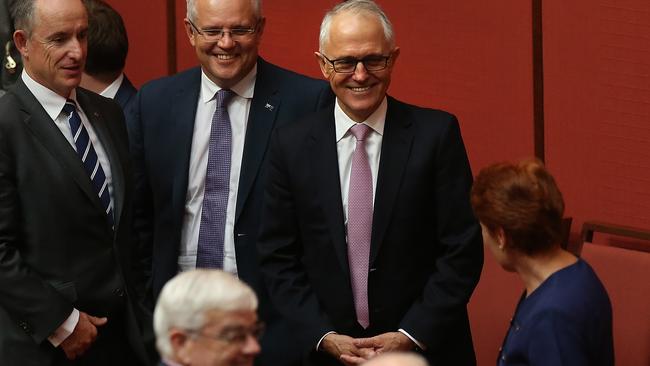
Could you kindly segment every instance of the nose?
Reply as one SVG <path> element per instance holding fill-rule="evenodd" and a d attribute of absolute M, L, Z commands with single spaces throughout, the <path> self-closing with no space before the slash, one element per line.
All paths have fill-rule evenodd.
<path fill-rule="evenodd" d="M 254 335 L 250 334 L 249 334 L 246 339 L 246 343 L 244 345 L 243 349 L 243 353 L 249 355 L 256 355 L 260 353 L 261 349 L 261 347 L 258 340 Z"/>
<path fill-rule="evenodd" d="M 86 42 L 85 38 L 72 37 L 70 41 L 69 56 L 75 59 L 79 59 L 83 57 Z"/>
<path fill-rule="evenodd" d="M 358 82 L 362 82 L 369 78 L 369 74 L 367 70 L 366 71 L 364 64 L 360 60 L 357 64 L 357 65 L 353 74 L 353 80 L 357 81 Z"/>
<path fill-rule="evenodd" d="M 222 37 L 217 43 L 218 46 L 223 49 L 230 49 L 234 47 L 236 43 L 235 42 L 232 37 L 230 31 L 224 31 Z"/>

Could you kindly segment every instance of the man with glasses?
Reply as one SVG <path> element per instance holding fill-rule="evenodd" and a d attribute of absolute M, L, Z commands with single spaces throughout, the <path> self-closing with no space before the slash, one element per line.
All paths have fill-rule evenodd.
<path fill-rule="evenodd" d="M 260 318 L 267 323 L 266 336 L 261 340 L 262 350 L 258 363 L 273 366 L 293 365 L 299 356 L 294 348 L 296 343 L 291 333 L 272 306 L 259 272 L 256 242 L 266 169 L 265 156 L 272 128 L 291 122 L 332 102 L 334 97 L 325 82 L 305 77 L 270 64 L 257 55 L 265 26 L 259 0 L 188 0 L 185 30 L 201 66 L 144 85 L 136 98 L 128 123 L 138 191 L 136 225 L 144 258 L 151 257 L 153 262 L 143 261 L 143 273 L 152 272 L 148 276 L 147 296 L 156 298 L 165 283 L 179 272 L 199 267 L 220 268 L 236 275 L 252 287 L 260 300 Z"/>
<path fill-rule="evenodd" d="M 161 365 L 174 366 L 252 366 L 255 358 L 261 352 L 258 340 L 264 329 L 263 323 L 258 322 L 257 311 L 258 300 L 250 287 L 230 274 L 219 270 L 199 270 L 181 273 L 167 283 L 160 294 L 154 315 L 154 327 L 156 335 L 156 345 L 162 357 Z"/>
<path fill-rule="evenodd" d="M 472 176 L 456 118 L 447 112 L 408 105 L 386 95 L 400 49 L 396 47 L 392 26 L 385 14 L 373 1 L 350 0 L 338 5 L 325 15 L 321 26 L 319 51 L 315 55 L 336 96 L 336 104 L 307 117 L 300 123 L 277 129 L 271 141 L 269 156 L 269 168 L 258 247 L 262 272 L 266 276 L 272 298 L 280 311 L 294 327 L 308 356 L 308 365 L 353 365 L 390 351 L 419 351 L 433 365 L 475 365 L 475 360 L 466 307 L 481 272 L 483 253 L 480 228 L 468 203 Z"/>

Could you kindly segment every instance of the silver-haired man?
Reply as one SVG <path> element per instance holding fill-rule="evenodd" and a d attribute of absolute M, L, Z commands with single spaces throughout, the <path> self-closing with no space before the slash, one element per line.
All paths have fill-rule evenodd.
<path fill-rule="evenodd" d="M 258 339 L 262 332 L 263 326 L 257 319 L 257 297 L 250 287 L 229 273 L 218 270 L 194 270 L 178 274 L 164 286 L 157 303 L 154 314 L 154 324 L 157 346 L 162 358 L 161 365 L 174 366 L 219 366 L 252 365 L 260 350 Z"/>

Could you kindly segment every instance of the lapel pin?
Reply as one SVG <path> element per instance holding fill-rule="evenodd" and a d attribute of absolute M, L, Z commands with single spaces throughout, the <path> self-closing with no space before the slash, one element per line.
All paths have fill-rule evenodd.
<path fill-rule="evenodd" d="M 265 108 L 269 110 L 269 111 L 273 111 L 274 107 L 275 106 L 270 105 L 272 104 L 266 103 Z"/>
<path fill-rule="evenodd" d="M 93 112 L 93 114 L 95 117 L 99 117 L 99 113 L 95 112 Z"/>

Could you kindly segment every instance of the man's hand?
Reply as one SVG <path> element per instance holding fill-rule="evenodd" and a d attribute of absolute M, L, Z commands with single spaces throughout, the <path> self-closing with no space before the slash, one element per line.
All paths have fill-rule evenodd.
<path fill-rule="evenodd" d="M 79 319 L 73 331 L 60 345 L 69 360 L 73 360 L 83 355 L 96 339 L 98 333 L 97 328 L 106 324 L 107 322 L 107 317 L 99 318 L 92 316 L 80 311 L 79 314 Z"/>
<path fill-rule="evenodd" d="M 366 349 L 370 348 L 374 350 L 376 354 L 379 354 L 394 351 L 410 351 L 414 349 L 416 345 L 407 336 L 400 332 L 388 332 L 369 338 L 363 338 L 355 339 L 353 343 L 358 348 Z"/>
<path fill-rule="evenodd" d="M 374 356 L 374 352 L 372 349 L 360 348 L 354 345 L 355 339 L 348 336 L 333 333 L 326 336 L 321 343 L 321 348 L 343 362 L 344 364 L 349 366 L 353 365 L 357 365 L 362 363 Z"/>

